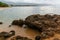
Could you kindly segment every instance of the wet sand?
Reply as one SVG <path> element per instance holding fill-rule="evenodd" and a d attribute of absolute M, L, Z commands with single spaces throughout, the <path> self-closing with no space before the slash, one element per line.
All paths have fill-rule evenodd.
<path fill-rule="evenodd" d="M 36 40 L 34 38 L 36 37 L 34 36 L 40 35 L 40 32 L 37 31 L 29 28 L 24 28 L 19 26 L 13 25 L 10 27 L 9 28 L 9 24 L 3 24 L 1 25 L 0 26 L 0 32 L 4 31 L 8 32 L 12 30 L 15 30 L 16 34 L 14 35 L 16 36 L 19 35 L 23 37 L 27 37 L 33 40 Z M 53 38 L 60 38 L 60 34 L 55 34 L 55 36 L 50 38 L 45 39 L 47 40 L 53 40 Z M 8 40 L 9 40 L 13 37 L 14 37 L 13 35 L 12 37 L 7 39 Z"/>
<path fill-rule="evenodd" d="M 23 37 L 27 37 L 34 40 L 34 39 L 36 35 L 40 35 L 40 33 L 39 32 L 28 28 L 24 28 L 17 26 L 13 26 L 13 24 L 10 28 L 8 24 L 3 24 L 1 25 L 0 26 L 0 32 L 4 31 L 8 32 L 12 30 L 15 30 L 16 34 L 15 36 L 19 35 Z M 10 40 L 10 38 L 8 39 Z M 11 36 L 11 38 L 12 38 L 12 37 Z"/>

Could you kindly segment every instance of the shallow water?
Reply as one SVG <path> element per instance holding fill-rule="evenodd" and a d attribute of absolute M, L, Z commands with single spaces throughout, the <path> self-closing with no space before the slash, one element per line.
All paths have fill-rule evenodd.
<path fill-rule="evenodd" d="M 36 35 L 40 35 L 40 33 L 34 30 L 27 28 L 22 28 L 17 26 L 13 26 L 9 28 L 8 26 L 10 25 L 13 20 L 18 19 L 24 19 L 28 16 L 34 14 L 42 14 L 42 15 L 50 13 L 48 14 L 60 14 L 60 8 L 59 10 L 60 7 L 54 6 L 37 6 L 33 7 L 29 6 L 31 7 L 14 7 L 8 8 L 1 10 L 0 11 L 0 21 L 4 22 L 2 23 L 4 24 L 0 25 L 0 31 L 5 31 L 9 32 L 11 30 L 15 30 L 16 31 L 16 35 L 18 35 L 26 37 L 33 39 L 34 39 Z M 0 7 L 0 9 L 1 9 L 1 8 Z"/>

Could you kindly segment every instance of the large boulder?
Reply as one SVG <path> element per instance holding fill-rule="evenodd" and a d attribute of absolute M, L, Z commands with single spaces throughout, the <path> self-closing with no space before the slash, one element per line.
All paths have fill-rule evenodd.
<path fill-rule="evenodd" d="M 37 29 L 41 31 L 41 30 L 45 30 L 51 27 L 54 28 L 58 27 L 57 26 L 57 24 L 53 19 L 54 17 L 50 15 L 46 14 L 46 15 L 35 14 L 37 15 L 32 15 L 28 16 L 25 20 L 25 24 L 29 26 L 28 27 L 35 29 Z"/>

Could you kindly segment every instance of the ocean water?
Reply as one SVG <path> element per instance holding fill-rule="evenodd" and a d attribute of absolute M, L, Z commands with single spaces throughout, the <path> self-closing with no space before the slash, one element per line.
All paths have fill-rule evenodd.
<path fill-rule="evenodd" d="M 34 14 L 43 14 L 41 15 L 48 14 L 60 14 L 60 8 L 59 10 L 60 7 L 54 6 L 29 6 L 31 7 L 27 6 L 22 7 L 24 6 L 20 7 L 13 7 L 2 10 L 0 10 L 0 21 L 6 22 L 7 21 L 11 21 L 17 19 L 24 19 L 28 16 Z"/>

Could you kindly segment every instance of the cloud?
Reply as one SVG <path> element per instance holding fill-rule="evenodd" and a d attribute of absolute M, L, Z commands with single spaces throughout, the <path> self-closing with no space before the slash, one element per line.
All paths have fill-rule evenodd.
<path fill-rule="evenodd" d="M 7 1 L 14 2 L 22 2 L 33 3 L 39 3 L 50 4 L 60 4 L 60 0 L 0 0 L 1 1 L 5 1 L 9 2 Z"/>

